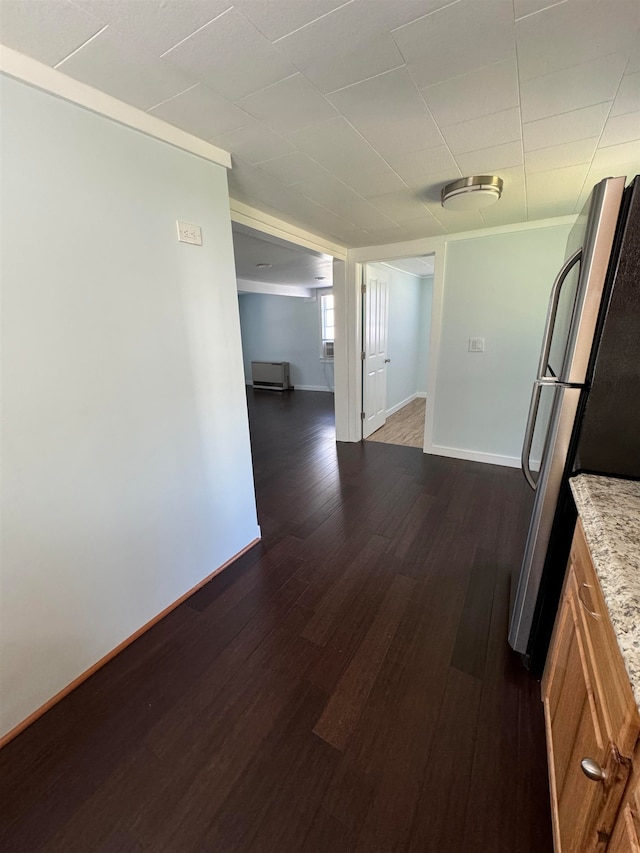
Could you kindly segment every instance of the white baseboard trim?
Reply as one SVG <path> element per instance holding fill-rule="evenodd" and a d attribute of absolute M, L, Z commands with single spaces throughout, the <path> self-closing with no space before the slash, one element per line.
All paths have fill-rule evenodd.
<path fill-rule="evenodd" d="M 426 399 L 427 395 L 426 391 L 417 391 L 415 395 L 416 398 L 425 399 Z"/>
<path fill-rule="evenodd" d="M 316 391 L 332 393 L 334 391 L 326 386 L 305 385 L 295 384 L 294 387 L 295 390 L 312 391 Z"/>
<path fill-rule="evenodd" d="M 434 445 L 425 448 L 423 452 L 441 456 L 508 467 L 519 468 L 521 464 L 521 460 L 517 457 L 506 456 L 463 449 Z"/>
<path fill-rule="evenodd" d="M 417 394 L 413 394 L 399 403 L 386 410 L 386 418 L 391 416 L 399 411 L 414 400 L 416 399 Z"/>

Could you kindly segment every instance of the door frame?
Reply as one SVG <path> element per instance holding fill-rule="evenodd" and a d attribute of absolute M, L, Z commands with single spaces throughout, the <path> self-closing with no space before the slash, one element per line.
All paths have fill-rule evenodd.
<path fill-rule="evenodd" d="M 353 439 L 342 437 L 338 430 L 338 424 L 347 424 L 349 417 L 349 387 L 345 382 L 346 366 L 351 355 L 346 313 L 351 303 L 346 297 L 347 289 L 347 279 L 346 270 L 348 251 L 346 247 L 245 204 L 229 197 L 231 224 L 236 223 L 276 242 L 283 242 L 306 249 L 313 253 L 320 253 L 333 256 L 333 284 L 335 319 L 334 378 L 334 401 L 336 432 L 336 440 L 348 441 Z"/>
<path fill-rule="evenodd" d="M 347 386 L 349 390 L 348 423 L 341 424 L 340 433 L 336 422 L 338 440 L 362 441 L 362 423 L 360 414 L 363 402 L 362 383 L 362 362 L 359 355 L 362 350 L 362 323 L 363 301 L 361 287 L 366 263 L 376 263 L 423 255 L 434 255 L 433 291 L 427 378 L 426 386 L 427 404 L 423 449 L 424 453 L 433 453 L 433 431 L 435 404 L 437 393 L 436 383 L 439 353 L 444 285 L 444 275 L 447 237 L 441 236 L 379 246 L 348 250 L 346 274 L 349 285 L 346 296 L 352 303 L 353 318 L 357 321 L 351 323 L 349 331 L 353 342 L 351 348 L 353 355 L 347 367 Z M 346 434 L 350 437 L 342 438 Z"/>

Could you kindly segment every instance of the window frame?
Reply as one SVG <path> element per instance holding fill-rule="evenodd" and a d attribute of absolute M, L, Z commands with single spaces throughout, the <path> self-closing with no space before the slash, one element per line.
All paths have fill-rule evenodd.
<path fill-rule="evenodd" d="M 333 288 L 318 289 L 319 312 L 320 320 L 320 357 L 321 361 L 334 362 L 334 356 L 327 356 L 325 353 L 325 343 L 329 342 L 333 343 L 335 349 L 335 305 Z M 326 321 L 326 315 L 329 311 L 333 312 L 333 325 L 328 327 Z M 330 308 L 325 307 L 327 297 L 331 297 L 332 302 Z M 329 338 L 326 334 L 329 329 L 333 331 L 333 336 Z"/>

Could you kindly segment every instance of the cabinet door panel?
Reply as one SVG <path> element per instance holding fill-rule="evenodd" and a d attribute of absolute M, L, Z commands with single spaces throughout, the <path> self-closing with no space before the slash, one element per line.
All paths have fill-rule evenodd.
<path fill-rule="evenodd" d="M 616 751 L 605 736 L 594 700 L 594 695 L 584 638 L 580 631 L 574 572 L 570 566 L 555 633 L 544 688 L 545 711 L 547 722 L 555 840 L 557 849 L 563 853 L 588 853 L 605 850 L 619 802 L 628 768 L 620 764 Z M 591 781 L 581 770 L 581 760 L 588 757 L 606 770 L 606 782 Z"/>
<path fill-rule="evenodd" d="M 611 841 L 606 849 L 608 853 L 640 853 L 640 843 L 638 831 L 638 825 L 631 809 L 628 805 L 619 813 Z"/>

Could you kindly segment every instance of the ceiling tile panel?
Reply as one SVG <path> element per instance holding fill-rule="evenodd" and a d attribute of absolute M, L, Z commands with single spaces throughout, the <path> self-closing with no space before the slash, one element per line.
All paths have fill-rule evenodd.
<path fill-rule="evenodd" d="M 449 149 L 445 145 L 407 154 L 393 159 L 391 163 L 395 170 L 410 188 L 419 189 L 429 183 L 430 179 L 438 178 L 443 174 L 447 176 L 446 180 L 453 180 L 457 177 L 462 177 L 461 173 Z"/>
<path fill-rule="evenodd" d="M 627 166 L 632 168 L 626 170 L 627 177 L 640 172 L 640 146 L 636 140 L 630 142 L 626 142 L 621 144 L 599 148 L 596 152 L 590 167 L 598 172 L 600 170 L 605 171 L 609 174 L 623 174 L 624 172 L 619 171 L 621 166 Z"/>
<path fill-rule="evenodd" d="M 549 116 L 555 115 L 613 99 L 620 83 L 627 60 L 625 54 L 615 54 L 523 82 L 521 86 L 521 103 L 523 122 L 529 122 Z"/>
<path fill-rule="evenodd" d="M 382 2 L 378 0 L 377 18 L 387 30 L 392 31 L 433 13 L 461 0 L 393 0 L 393 2 Z"/>
<path fill-rule="evenodd" d="M 474 175 L 499 174 L 500 170 L 520 165 L 523 161 L 522 143 L 518 141 L 467 153 L 456 156 L 456 162 L 464 175 Z"/>
<path fill-rule="evenodd" d="M 229 152 L 233 155 L 240 155 L 242 159 L 251 164 L 257 164 L 295 151 L 292 143 L 277 134 L 255 120 L 252 124 L 237 130 L 213 137 L 210 141 L 217 146 Z"/>
<path fill-rule="evenodd" d="M 640 71 L 640 28 L 639 26 L 635 42 L 630 51 L 629 61 L 624 74 L 631 74 Z"/>
<path fill-rule="evenodd" d="M 506 224 L 514 222 L 521 222 L 526 220 L 526 198 L 524 174 L 524 170 L 521 166 L 510 169 L 501 170 L 500 174 L 504 183 L 502 197 L 498 202 L 482 210 L 481 215 L 484 223 L 488 227 Z"/>
<path fill-rule="evenodd" d="M 363 229 L 359 229 L 351 223 L 301 194 L 296 188 L 286 187 L 262 169 L 240 162 L 229 176 L 229 184 L 232 197 L 252 203 L 259 202 L 261 208 L 291 222 L 305 222 L 310 229 L 339 241 L 345 240 L 345 234 L 354 230 L 364 234 Z"/>
<path fill-rule="evenodd" d="M 434 216 L 420 218 L 408 221 L 401 224 L 399 236 L 395 237 L 391 234 L 386 235 L 387 238 L 385 242 L 405 241 L 430 237 L 439 236 L 445 233 L 445 230 L 440 222 Z"/>
<path fill-rule="evenodd" d="M 435 146 L 442 142 L 442 137 L 421 96 L 406 68 L 401 68 L 384 74 L 334 93 L 328 97 L 338 109 L 362 134 L 383 157 Z M 381 116 L 381 104 L 386 105 Z"/>
<path fill-rule="evenodd" d="M 72 76 L 231 152 L 230 190 L 234 198 L 351 246 L 496 225 L 577 211 L 595 181 L 608 174 L 634 174 L 640 170 L 640 44 L 635 0 L 260 0 L 1 0 L 3 42 Z M 481 213 L 459 214 L 441 209 L 441 187 L 464 174 L 497 172 L 506 181 L 502 201 Z"/>
<path fill-rule="evenodd" d="M 451 151 L 455 155 L 465 153 L 483 148 L 487 148 L 506 143 L 520 141 L 521 137 L 521 125 L 520 112 L 518 108 L 512 108 L 498 113 L 488 115 L 442 128 L 442 133 Z"/>
<path fill-rule="evenodd" d="M 590 168 L 581 193 L 574 210 L 580 213 L 594 185 L 605 177 L 614 176 L 625 176 L 628 181 L 640 173 L 640 159 L 637 145 L 625 144 L 607 147 L 598 151 Z"/>
<path fill-rule="evenodd" d="M 238 101 L 239 106 L 277 132 L 286 135 L 309 126 L 323 122 L 338 116 L 336 111 L 322 94 L 301 74 L 296 74 Z"/>
<path fill-rule="evenodd" d="M 499 61 L 515 57 L 513 6 L 511 0 L 458 0 L 460 1 L 393 31 L 393 36 L 419 87 L 425 87 Z"/>
<path fill-rule="evenodd" d="M 525 161 L 528 174 L 582 164 L 591 162 L 598 143 L 598 137 L 586 139 L 535 150 L 526 154 Z"/>
<path fill-rule="evenodd" d="M 233 0 L 233 5 L 248 18 L 264 36 L 272 42 L 322 17 L 345 3 L 347 0 Z"/>
<path fill-rule="evenodd" d="M 306 153 L 351 187 L 362 195 L 368 194 L 375 195 L 403 189 L 404 185 L 402 181 L 372 147 L 341 117 L 293 134 L 289 137 L 295 146 Z"/>
<path fill-rule="evenodd" d="M 419 219 L 420 217 L 431 218 L 431 213 L 425 206 L 418 195 L 408 190 L 399 192 L 390 193 L 369 198 L 369 201 L 377 208 L 394 221 L 400 224 L 413 220 Z"/>
<path fill-rule="evenodd" d="M 72 77 L 141 109 L 146 110 L 192 87 L 195 81 L 187 75 L 144 50 L 109 26 L 61 64 L 59 70 Z"/>
<path fill-rule="evenodd" d="M 325 179 L 330 177 L 329 172 L 305 154 L 301 152 L 294 152 L 263 162 L 259 167 L 282 182 L 285 186 L 289 186 L 314 179 Z"/>
<path fill-rule="evenodd" d="M 511 224 L 515 222 L 523 222 L 527 220 L 527 207 L 523 196 L 520 201 L 503 206 L 499 203 L 481 211 L 484 227 L 493 227 Z"/>
<path fill-rule="evenodd" d="M 58 63 L 99 31 L 105 24 L 66 0 L 46 0 L 36 3 L 28 3 L 23 0 L 2 0 L 0 7 L 1 41 L 3 45 L 23 53 L 45 64 L 52 66 Z"/>
<path fill-rule="evenodd" d="M 571 214 L 584 184 L 589 168 L 589 163 L 575 166 L 537 173 L 527 176 L 527 199 L 529 219 L 537 219 Z"/>
<path fill-rule="evenodd" d="M 402 57 L 384 24 L 384 14 L 387 4 L 362 0 L 352 0 L 352 2 L 278 41 L 277 48 L 324 93 L 332 92 L 402 65 Z"/>
<path fill-rule="evenodd" d="M 295 73 L 295 69 L 245 17 L 234 8 L 220 16 L 165 54 L 167 60 L 205 84 L 219 95 L 233 102 Z"/>
<path fill-rule="evenodd" d="M 253 123 L 253 119 L 240 109 L 201 85 L 195 87 L 151 109 L 149 113 L 181 128 L 201 138 L 209 140 L 214 137 Z"/>
<path fill-rule="evenodd" d="M 632 74 L 625 74 L 622 79 L 618 91 L 617 91 L 611 113 L 612 116 L 622 115 L 626 113 L 640 111 L 640 72 L 636 72 Z"/>
<path fill-rule="evenodd" d="M 621 144 L 635 140 L 640 140 L 640 112 L 631 112 L 609 118 L 599 143 L 599 147 L 604 147 Z"/>
<path fill-rule="evenodd" d="M 209 22 L 233 5 L 232 0 L 171 0 L 171 2 L 146 2 L 139 0 L 74 0 L 75 4 L 90 12 L 105 23 L 110 24 L 122 34 L 140 43 L 157 56 L 159 56 Z"/>
<path fill-rule="evenodd" d="M 519 73 L 523 81 L 586 62 L 586 61 L 618 52 L 629 54 L 640 22 L 639 16 L 640 6 L 636 0 L 569 0 L 542 12 L 519 21 L 516 26 Z"/>
<path fill-rule="evenodd" d="M 552 116 L 523 124 L 523 138 L 525 152 L 548 147 L 552 145 L 566 143 L 588 138 L 600 136 L 611 107 L 611 100 L 603 103 Z"/>
<path fill-rule="evenodd" d="M 422 92 L 435 119 L 441 127 L 497 113 L 510 108 L 518 107 L 519 103 L 517 70 L 515 60 L 506 60 L 485 67 L 476 71 L 462 75 L 422 89 Z"/>
<path fill-rule="evenodd" d="M 366 230 L 379 229 L 392 227 L 398 224 L 337 179 L 330 176 L 324 176 L 298 184 L 296 188 L 304 195 L 336 214 L 351 222 L 356 222 Z"/>
<path fill-rule="evenodd" d="M 471 230 L 480 229 L 486 226 L 481 216 L 479 211 L 467 211 L 469 212 L 447 210 L 439 204 L 430 205 L 430 209 L 436 219 L 444 229 L 446 233 L 454 233 Z"/>
<path fill-rule="evenodd" d="M 514 0 L 514 9 L 516 21 L 528 15 L 534 14 L 542 10 L 568 1 L 566 0 Z"/>

